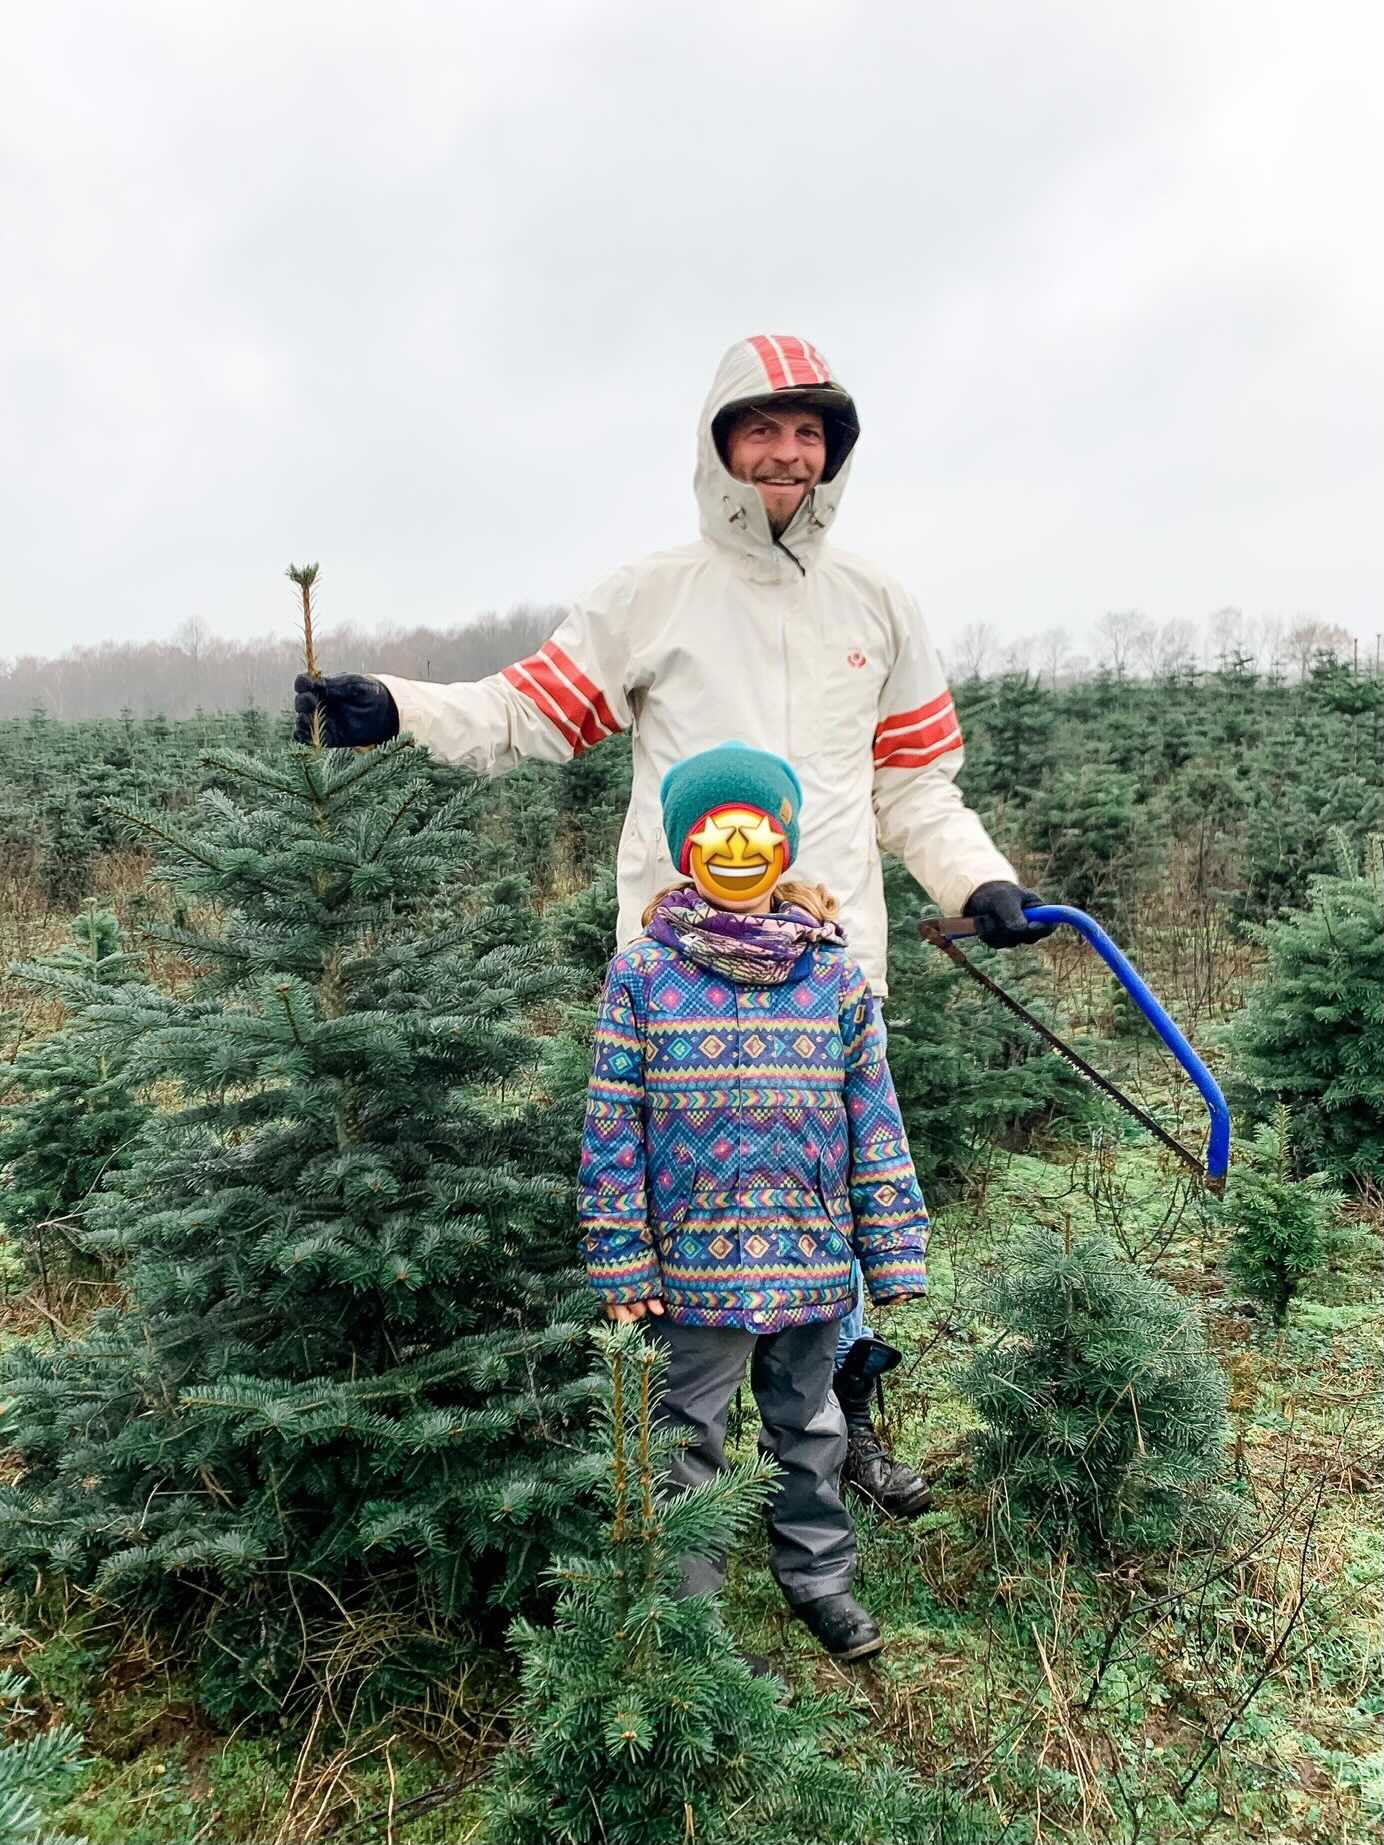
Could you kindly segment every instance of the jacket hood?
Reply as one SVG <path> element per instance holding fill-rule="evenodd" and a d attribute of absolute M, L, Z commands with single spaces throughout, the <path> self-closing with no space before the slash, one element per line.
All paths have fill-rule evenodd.
<path fill-rule="evenodd" d="M 808 402 L 822 412 L 827 430 L 828 461 L 821 481 L 807 494 L 779 543 L 806 566 L 832 523 L 849 475 L 850 456 L 860 429 L 853 400 L 814 346 L 792 335 L 755 335 L 735 342 L 722 357 L 699 421 L 695 483 L 702 533 L 707 540 L 763 563 L 776 549 L 763 502 L 754 485 L 735 479 L 726 466 L 716 439 L 717 420 L 730 410 L 782 396 Z"/>

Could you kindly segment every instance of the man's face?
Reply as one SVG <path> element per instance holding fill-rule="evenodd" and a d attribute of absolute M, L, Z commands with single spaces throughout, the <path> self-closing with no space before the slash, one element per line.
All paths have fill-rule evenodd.
<path fill-rule="evenodd" d="M 771 529 L 776 537 L 787 528 L 807 492 L 821 479 L 827 457 L 822 416 L 816 411 L 785 405 L 754 407 L 743 412 L 732 425 L 726 440 L 728 469 L 735 478 L 754 484 L 764 503 Z"/>

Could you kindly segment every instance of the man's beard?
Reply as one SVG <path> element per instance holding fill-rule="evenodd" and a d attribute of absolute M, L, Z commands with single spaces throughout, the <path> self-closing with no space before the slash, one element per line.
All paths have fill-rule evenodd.
<path fill-rule="evenodd" d="M 803 491 L 795 505 L 786 513 L 782 514 L 771 511 L 767 501 L 762 498 L 772 538 L 779 540 L 791 524 L 811 490 L 804 482 Z"/>

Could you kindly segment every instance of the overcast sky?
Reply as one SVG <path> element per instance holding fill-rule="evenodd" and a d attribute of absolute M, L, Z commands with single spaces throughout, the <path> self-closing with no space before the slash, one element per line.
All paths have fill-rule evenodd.
<path fill-rule="evenodd" d="M 638 553 L 694 536 L 694 419 L 722 349 L 758 330 L 806 335 L 856 394 L 864 430 L 835 537 L 908 580 L 939 632 L 982 618 L 1018 634 L 1135 605 L 1157 618 L 1200 617 L 1219 605 L 1338 621 L 1369 638 L 1383 625 L 1384 256 L 1380 231 L 1382 9 L 1363 0 L 1168 0 L 1150 7 L 1099 0 L 699 0 L 692 6 L 511 0 L 123 0 L 51 1 L 10 11 L 0 89 L 3 213 L 0 656 L 107 638 L 165 636 L 194 613 L 224 633 L 258 634 L 292 619 L 284 564 L 321 559 L 325 615 L 367 622 L 447 622 L 522 600 L 563 600 Z"/>

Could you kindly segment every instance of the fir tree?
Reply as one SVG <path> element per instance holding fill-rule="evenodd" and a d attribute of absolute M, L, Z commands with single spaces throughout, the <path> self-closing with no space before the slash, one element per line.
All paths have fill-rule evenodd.
<path fill-rule="evenodd" d="M 240 798 L 208 790 L 193 825 L 137 812 L 132 823 L 162 848 L 157 874 L 185 900 L 220 906 L 220 929 L 153 927 L 149 933 L 209 971 L 177 994 L 125 990 L 85 1014 L 140 1082 L 169 1081 L 173 1099 L 89 1214 L 93 1243 L 123 1260 L 126 1298 L 56 1352 L 44 1340 L 11 1345 L 0 1369 L 9 1438 L 24 1474 L 0 1495 L 0 1552 L 6 1577 L 20 1588 L 60 1581 L 176 1618 L 202 1653 L 202 1699 L 214 1713 L 277 1708 L 290 1685 L 319 1669 L 323 1626 L 373 1611 L 373 1696 L 416 1695 L 446 1662 L 462 1621 L 490 1603 L 514 1606 L 558 1545 L 586 1531 L 589 1291 L 572 1264 L 571 1172 L 542 1172 L 512 1154 L 539 1094 L 522 1092 L 537 1053 L 526 1016 L 568 985 L 536 947 L 475 952 L 466 926 L 421 930 L 418 921 L 444 883 L 472 869 L 474 783 L 439 804 L 423 757 L 403 740 L 365 754 L 307 749 L 271 760 L 215 753 L 209 766 Z"/>
<path fill-rule="evenodd" d="M 618 897 L 614 872 L 606 867 L 583 889 L 549 908 L 545 918 L 564 960 L 587 975 L 593 987 L 599 987 L 610 959 L 615 952 L 618 909 Z"/>
<path fill-rule="evenodd" d="M 495 871 L 503 876 L 520 875 L 545 894 L 551 885 L 558 828 L 558 786 L 550 765 L 528 761 L 504 776 L 489 793 L 484 828 L 494 842 Z M 455 778 L 457 770 L 443 772 Z"/>
<path fill-rule="evenodd" d="M 532 881 L 518 872 L 476 884 L 466 895 L 460 908 L 438 905 L 437 926 L 449 926 L 461 916 L 467 920 L 476 951 L 483 953 L 501 947 L 519 947 L 533 942 L 535 933 L 535 891 Z"/>
<path fill-rule="evenodd" d="M 99 1047 L 96 1033 L 78 1010 L 60 1030 L 19 1049 L 10 1065 L 0 1067 L 0 1089 L 19 1093 L 0 1109 L 0 1222 L 36 1265 L 46 1285 L 52 1265 L 67 1267 L 72 1252 L 82 1247 L 82 1214 L 104 1177 L 122 1167 L 149 1112 L 147 1104 L 133 1092 L 121 1055 Z M 118 921 L 112 913 L 92 908 L 74 920 L 71 944 L 54 954 L 10 968 L 13 976 L 60 993 L 71 1009 L 107 998 L 143 975 L 139 958 L 123 949 Z"/>
<path fill-rule="evenodd" d="M 969 798 L 984 810 L 1010 801 L 1023 802 L 1042 781 L 1051 756 L 1057 699 L 1042 687 L 1039 677 L 1022 670 L 1002 673 L 992 681 L 972 684 L 957 692 L 957 705 L 963 727 L 968 733 L 966 784 Z"/>
<path fill-rule="evenodd" d="M 1137 886 L 1139 865 L 1154 845 L 1149 833 L 1150 815 L 1137 812 L 1137 778 L 1105 764 L 1087 762 L 1080 767 L 1060 769 L 1027 810 L 1024 822 L 1025 843 L 1040 857 L 1042 888 L 1061 893 L 1059 901 L 1087 911 L 1114 929 L 1130 914 Z"/>
<path fill-rule="evenodd" d="M 73 1779 L 82 1769 L 82 1737 L 66 1723 L 27 1735 L 12 1734 L 32 1713 L 22 1704 L 29 1682 L 11 1669 L 0 1669 L 0 1712 L 4 1712 L 4 1728 L 10 1733 L 0 1747 L 0 1845 L 84 1845 L 83 1841 L 50 1832 L 43 1824 L 45 1809 L 59 1804 L 70 1790 Z"/>
<path fill-rule="evenodd" d="M 566 851 L 576 874 L 589 880 L 614 859 L 629 803 L 632 777 L 632 752 L 628 731 L 606 740 L 599 749 L 585 751 L 561 767 L 558 780 L 559 800 Z"/>
<path fill-rule="evenodd" d="M 1268 1306 L 1276 1327 L 1286 1324 L 1289 1306 L 1305 1280 L 1323 1265 L 1331 1249 L 1333 1220 L 1343 1200 L 1320 1172 L 1293 1177 L 1290 1155 L 1290 1125 L 1287 1110 L 1279 1109 L 1275 1126 L 1261 1125 L 1246 1148 L 1242 1146 L 1224 1199 L 1210 1205 L 1215 1220 L 1233 1228 L 1226 1258 L 1228 1268 L 1250 1296 Z"/>
<path fill-rule="evenodd" d="M 1010 1544 L 1082 1542 L 1100 1551 L 1162 1547 L 1185 1535 L 1222 1528 L 1227 1514 L 1222 1496 L 1208 1489 L 1219 1469 L 1227 1425 L 1227 1384 L 1191 1308 L 1166 1284 L 1123 1260 L 1111 1239 L 1095 1234 L 1068 1244 L 1049 1232 L 1029 1231 L 1008 1246 L 1004 1268 L 983 1286 L 980 1311 L 998 1335 L 961 1373 L 957 1384 L 983 1425 L 970 1440 L 979 1482 L 988 1488 L 992 1525 Z"/>
<path fill-rule="evenodd" d="M 1332 1179 L 1384 1180 L 1384 839 L 1371 839 L 1363 875 L 1343 833 L 1334 836 L 1339 871 L 1313 879 L 1309 905 L 1251 931 L 1268 952 L 1268 965 L 1227 1034 L 1238 1076 L 1231 1101 L 1261 1117 L 1284 1104 L 1294 1119 L 1294 1157 L 1302 1170 L 1319 1170 Z"/>
<path fill-rule="evenodd" d="M 92 869 L 92 841 L 75 797 L 75 789 L 68 782 L 47 807 L 42 868 L 42 887 L 47 900 L 55 909 L 72 909 L 85 895 Z"/>
<path fill-rule="evenodd" d="M 681 1554 L 723 1551 L 750 1524 L 771 1483 L 773 1463 L 755 1456 L 705 1486 L 668 1497 L 665 1461 L 673 1438 L 653 1433 L 650 1416 L 662 1359 L 638 1326 L 596 1333 L 611 1378 L 603 1409 L 610 1439 L 604 1486 L 611 1516 L 605 1542 L 596 1555 L 567 1558 L 551 1571 L 560 1593 L 551 1629 L 517 1621 L 511 1636 L 522 1658 L 522 1693 L 512 1738 L 484 1789 L 485 1845 L 712 1845 L 771 1840 L 777 1845 L 815 1845 L 829 1841 L 961 1841 L 978 1836 L 953 1809 L 954 1830 L 936 1831 L 948 1804 L 889 1768 L 856 1772 L 822 1751 L 849 1736 L 845 1714 L 830 1701 L 811 1696 L 785 1708 L 777 1681 L 753 1677 L 724 1629 L 714 1597 L 675 1598 Z"/>

